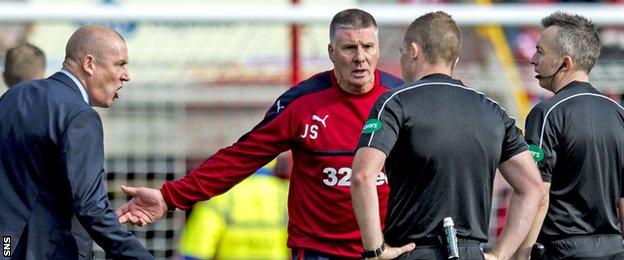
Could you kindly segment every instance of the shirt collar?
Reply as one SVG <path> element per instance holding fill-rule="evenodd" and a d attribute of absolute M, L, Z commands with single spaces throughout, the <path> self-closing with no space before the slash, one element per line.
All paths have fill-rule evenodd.
<path fill-rule="evenodd" d="M 63 69 L 61 69 L 60 72 L 64 74 L 70 78 L 78 87 L 80 91 L 84 101 L 88 104 L 90 104 L 89 102 L 89 98 L 86 90 L 82 84 L 74 75 L 67 71 Z"/>
<path fill-rule="evenodd" d="M 559 93 L 560 92 L 565 92 L 564 90 L 583 89 L 587 89 L 592 88 L 592 85 L 588 82 L 576 81 L 572 81 L 565 86 L 558 90 L 555 94 Z"/>
<path fill-rule="evenodd" d="M 425 76 L 421 78 L 421 80 L 428 79 L 440 79 L 451 80 L 452 78 L 451 76 L 444 74 L 438 73 L 434 73 Z"/>

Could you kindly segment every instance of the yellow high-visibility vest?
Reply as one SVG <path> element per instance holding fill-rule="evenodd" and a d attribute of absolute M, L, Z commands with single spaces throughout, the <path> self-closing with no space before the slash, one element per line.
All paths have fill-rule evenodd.
<path fill-rule="evenodd" d="M 275 177 L 263 174 L 254 174 L 225 193 L 210 200 L 196 204 L 186 224 L 185 229 L 180 239 L 180 253 L 184 256 L 202 259 L 289 259 L 289 252 L 286 245 L 287 235 L 287 200 L 288 182 Z"/>

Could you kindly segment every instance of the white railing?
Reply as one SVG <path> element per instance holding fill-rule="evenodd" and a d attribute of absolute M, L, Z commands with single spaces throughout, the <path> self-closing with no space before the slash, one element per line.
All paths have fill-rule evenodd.
<path fill-rule="evenodd" d="M 0 22 L 41 21 L 101 20 L 112 21 L 158 21 L 195 22 L 226 22 L 249 21 L 265 23 L 328 23 L 333 15 L 342 9 L 354 7 L 366 10 L 375 16 L 380 24 L 408 24 L 417 17 L 427 12 L 442 10 L 452 15 L 460 24 L 467 25 L 497 24 L 504 25 L 537 25 L 540 19 L 557 10 L 581 14 L 588 17 L 600 25 L 624 24 L 624 5 L 610 4 L 499 4 L 488 6 L 468 4 L 361 4 L 356 6 L 336 5 L 277 5 L 273 4 L 195 5 L 157 5 L 135 4 L 100 5 L 76 5 L 64 4 L 60 5 L 16 3 L 0 3 Z"/>

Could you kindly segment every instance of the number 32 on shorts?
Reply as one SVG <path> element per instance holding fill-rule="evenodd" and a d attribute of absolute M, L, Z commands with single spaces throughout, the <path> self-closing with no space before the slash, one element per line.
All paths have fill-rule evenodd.
<path fill-rule="evenodd" d="M 323 179 L 324 184 L 331 187 L 336 186 L 350 186 L 351 184 L 350 177 L 351 179 L 352 172 L 351 168 L 345 167 L 341 168 L 337 170 L 334 168 L 328 167 L 323 170 L 323 173 L 327 175 L 327 178 Z M 378 172 L 377 178 L 376 185 L 381 185 L 388 182 L 386 175 L 382 172 Z"/>

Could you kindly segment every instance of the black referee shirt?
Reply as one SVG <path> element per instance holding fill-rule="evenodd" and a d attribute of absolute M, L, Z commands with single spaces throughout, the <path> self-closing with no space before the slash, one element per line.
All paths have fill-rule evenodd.
<path fill-rule="evenodd" d="M 622 194 L 621 175 L 624 164 L 624 111 L 620 105 L 603 95 L 589 84 L 575 81 L 564 87 L 551 98 L 535 106 L 530 113 L 526 121 L 526 139 L 542 173 L 542 179 L 546 182 L 551 182 L 549 208 L 540 235 L 540 241 L 544 241 L 578 235 L 605 234 L 619 234 L 617 203 Z"/>
<path fill-rule="evenodd" d="M 445 217 L 452 217 L 460 237 L 487 242 L 487 231 L 491 206 L 493 178 L 498 165 L 520 152 L 527 150 L 527 145 L 515 123 L 498 104 L 482 94 L 464 86 L 461 81 L 439 74 L 435 74 L 386 93 L 378 99 L 364 127 L 358 147 L 375 147 L 388 155 L 385 167 L 389 179 L 390 193 L 385 231 L 386 242 L 393 247 L 418 239 L 441 233 L 442 222 Z"/>

